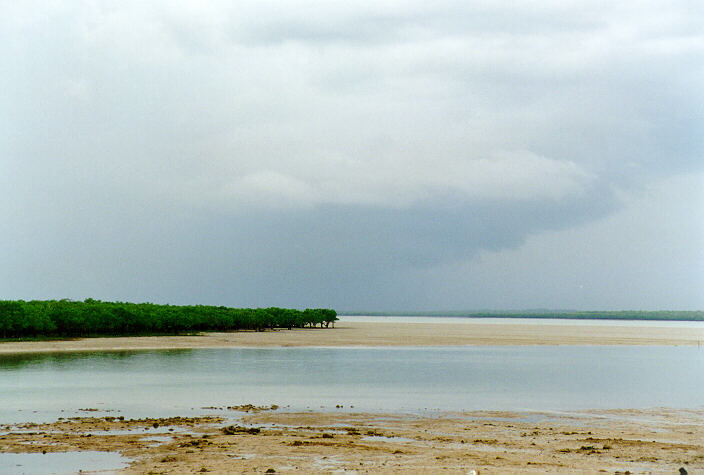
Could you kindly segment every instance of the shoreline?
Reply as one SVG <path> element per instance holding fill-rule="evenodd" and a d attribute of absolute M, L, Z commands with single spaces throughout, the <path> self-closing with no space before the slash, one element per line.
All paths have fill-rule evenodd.
<path fill-rule="evenodd" d="M 591 322 L 582 326 L 578 323 L 564 324 L 497 323 L 493 322 L 466 324 L 399 322 L 362 322 L 343 320 L 336 323 L 335 328 L 310 328 L 285 330 L 222 332 L 208 332 L 197 335 L 177 336 L 112 337 L 38 341 L 0 342 L 0 355 L 31 353 L 43 353 L 87 351 L 112 351 L 226 348 L 326 347 L 369 347 L 480 346 L 592 345 L 704 346 L 704 328 L 664 327 L 601 325 Z"/>
<path fill-rule="evenodd" d="M 341 400 L 341 406 L 300 411 L 274 406 L 256 407 L 234 399 L 229 407 L 202 407 L 203 411 L 188 415 L 183 410 L 169 418 L 140 413 L 140 420 L 123 417 L 118 407 L 101 412 L 99 402 L 50 422 L 0 423 L 0 466 L 4 456 L 14 464 L 37 462 L 42 468 L 70 453 L 79 462 L 82 455 L 103 454 L 124 456 L 123 465 L 96 467 L 118 473 L 264 473 L 268 471 L 302 473 L 368 472 L 377 473 L 505 473 L 586 472 L 677 473 L 680 468 L 699 474 L 704 468 L 704 407 L 557 411 L 435 411 L 419 413 L 359 411 Z M 402 322 L 359 322 L 342 319 L 335 327 L 255 332 L 211 333 L 195 336 L 126 337 L 0 343 L 0 356 L 57 352 L 168 350 L 204 348 L 363 347 L 415 347 L 509 345 L 529 346 L 546 345 L 704 345 L 704 328 L 652 327 L 580 324 L 481 323 L 465 324 Z M 116 458 L 104 457 L 106 465 Z"/>

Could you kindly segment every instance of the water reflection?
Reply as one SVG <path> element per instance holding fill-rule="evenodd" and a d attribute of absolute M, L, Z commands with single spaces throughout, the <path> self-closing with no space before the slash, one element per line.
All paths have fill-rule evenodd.
<path fill-rule="evenodd" d="M 150 358 L 152 353 L 158 353 L 160 357 L 176 358 L 187 355 L 193 350 L 189 349 L 173 349 L 171 350 L 128 350 L 99 352 L 91 351 L 59 352 L 16 354 L 0 354 L 0 370 L 10 370 L 42 365 L 43 366 L 60 368 L 83 363 L 89 361 L 96 364 L 123 361 L 136 358 Z"/>

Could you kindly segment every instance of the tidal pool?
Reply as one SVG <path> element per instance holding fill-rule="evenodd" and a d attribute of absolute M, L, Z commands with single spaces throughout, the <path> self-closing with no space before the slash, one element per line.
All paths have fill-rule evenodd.
<path fill-rule="evenodd" d="M 63 475 L 75 474 L 81 471 L 97 471 L 103 472 L 119 470 L 128 466 L 128 460 L 116 453 L 92 451 L 83 451 L 81 452 L 63 452 L 42 454 L 38 453 L 0 453 L 0 475 L 41 474 Z"/>
<path fill-rule="evenodd" d="M 78 415 L 120 415 L 128 418 L 223 413 L 208 406 L 224 407 L 248 403 L 259 405 L 277 404 L 289 410 L 333 410 L 411 412 L 463 410 L 567 410 L 658 407 L 693 408 L 704 406 L 704 349 L 695 347 L 639 346 L 502 346 L 492 347 L 355 348 L 247 348 L 45 354 L 0 356 L 0 424 L 50 420 Z"/>

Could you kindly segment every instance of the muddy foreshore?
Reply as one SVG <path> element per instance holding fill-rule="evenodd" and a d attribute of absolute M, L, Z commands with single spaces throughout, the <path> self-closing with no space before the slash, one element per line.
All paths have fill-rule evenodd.
<path fill-rule="evenodd" d="M 677 473 L 681 467 L 691 473 L 704 473 L 704 410 L 639 410 L 593 411 L 563 414 L 532 412 L 475 412 L 420 415 L 354 413 L 340 407 L 331 412 L 286 412 L 276 408 L 258 408 L 246 405 L 221 409 L 221 415 L 186 418 L 128 420 L 118 416 L 100 417 L 74 417 L 43 424 L 28 423 L 0 426 L 0 453 L 44 453 L 78 451 L 103 451 L 121 453 L 131 464 L 120 473 L 270 473 L 293 472 L 318 473 L 470 473 L 543 473 L 547 472 L 628 473 Z"/>

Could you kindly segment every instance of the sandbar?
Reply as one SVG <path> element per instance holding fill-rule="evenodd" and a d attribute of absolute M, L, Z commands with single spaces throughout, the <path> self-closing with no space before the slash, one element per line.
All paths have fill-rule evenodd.
<path fill-rule="evenodd" d="M 78 351 L 108 351 L 240 347 L 354 347 L 377 346 L 447 346 L 470 345 L 675 345 L 704 346 L 704 327 L 659 327 L 620 325 L 578 324 L 553 323 L 548 324 L 514 323 L 475 323 L 471 324 L 392 322 L 362 322 L 345 320 L 336 323 L 335 328 L 310 328 L 286 330 L 222 332 L 208 332 L 196 335 L 93 338 L 84 338 L 65 340 L 5 342 L 0 342 L 0 354 Z"/>

